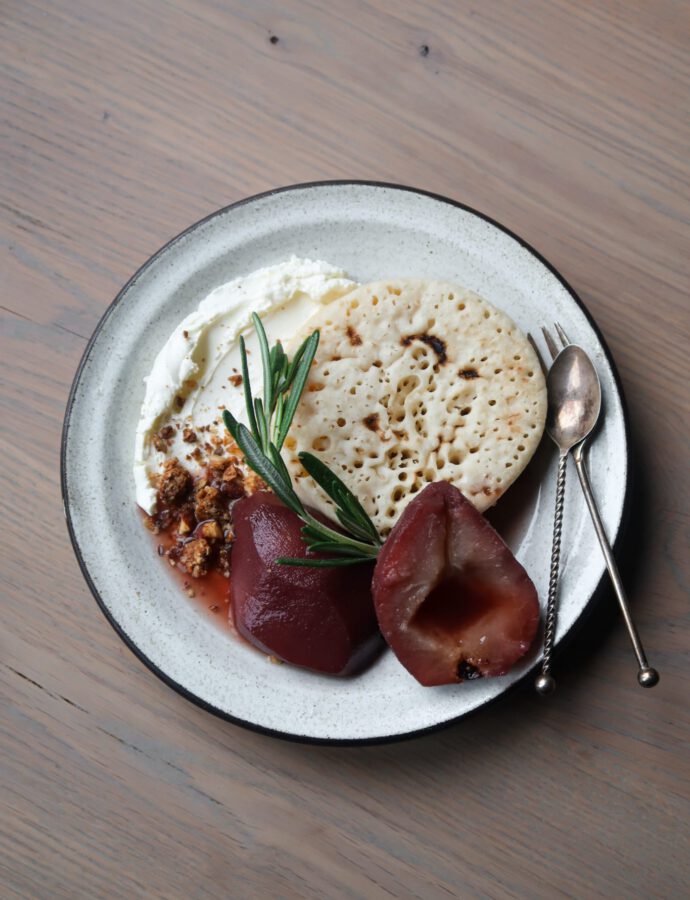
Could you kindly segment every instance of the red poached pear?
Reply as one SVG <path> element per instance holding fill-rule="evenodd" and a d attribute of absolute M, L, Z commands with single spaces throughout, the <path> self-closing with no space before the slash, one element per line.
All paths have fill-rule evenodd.
<path fill-rule="evenodd" d="M 280 557 L 319 558 L 318 554 L 309 554 L 301 536 L 302 521 L 272 493 L 258 492 L 235 503 L 233 509 L 234 539 L 230 585 L 232 612 L 237 630 L 251 643 L 264 652 L 292 664 L 328 674 L 341 675 L 351 674 L 364 667 L 379 651 L 381 642 L 371 596 L 372 564 L 364 564 L 340 568 L 312 568 L 283 565 L 276 562 Z"/>
<path fill-rule="evenodd" d="M 429 686 L 460 682 L 478 677 L 503 675 L 527 653 L 536 635 L 540 613 L 536 587 L 502 539 L 457 488 L 443 481 L 429 484 L 405 509 L 377 558 L 372 588 L 380 630 L 401 663 L 422 685 Z"/>

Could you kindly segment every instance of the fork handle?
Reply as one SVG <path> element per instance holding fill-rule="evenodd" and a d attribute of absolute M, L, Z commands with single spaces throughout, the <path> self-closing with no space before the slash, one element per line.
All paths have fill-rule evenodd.
<path fill-rule="evenodd" d="M 638 675 L 638 683 L 644 687 L 652 687 L 659 682 L 659 673 L 649 665 L 639 635 L 632 618 L 624 589 L 614 557 L 600 517 L 598 509 L 592 490 L 584 458 L 584 441 L 573 450 L 573 456 L 581 485 L 614 589 L 637 659 L 639 668 Z"/>
<path fill-rule="evenodd" d="M 559 457 L 553 530 L 550 575 L 545 626 L 544 644 L 541 674 L 535 682 L 535 687 L 540 694 L 549 694 L 555 689 L 555 682 L 550 673 L 556 626 L 558 584 L 565 485 L 567 453 L 561 452 Z"/>

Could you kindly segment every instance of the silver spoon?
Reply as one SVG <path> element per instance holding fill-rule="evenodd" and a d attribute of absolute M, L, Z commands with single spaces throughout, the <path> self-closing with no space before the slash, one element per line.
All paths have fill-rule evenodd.
<path fill-rule="evenodd" d="M 547 342 L 555 358 L 547 376 L 548 404 L 546 430 L 559 449 L 559 458 L 551 565 L 546 619 L 542 670 L 535 682 L 536 691 L 544 696 L 555 690 L 555 681 L 550 672 L 556 622 L 556 605 L 567 454 L 572 450 L 575 464 L 588 507 L 623 616 L 639 664 L 638 681 L 642 687 L 652 687 L 658 683 L 659 673 L 648 664 L 640 638 L 632 619 L 621 579 L 595 502 L 584 461 L 584 448 L 586 440 L 596 425 L 601 409 L 601 389 L 597 373 L 588 355 L 578 346 L 569 343 L 558 354 L 549 334 Z M 564 333 L 558 328 L 559 336 L 564 343 L 568 343 Z"/>

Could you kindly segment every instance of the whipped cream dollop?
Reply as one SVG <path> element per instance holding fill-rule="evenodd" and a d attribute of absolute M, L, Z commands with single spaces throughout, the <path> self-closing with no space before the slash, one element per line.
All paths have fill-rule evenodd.
<path fill-rule="evenodd" d="M 254 389 L 261 383 L 261 365 L 258 344 L 251 320 L 252 312 L 260 315 L 271 344 L 279 339 L 285 344 L 320 306 L 341 297 L 358 285 L 342 270 L 324 261 L 293 257 L 284 262 L 261 269 L 217 287 L 175 329 L 156 357 L 150 373 L 145 379 L 146 389 L 136 432 L 133 472 L 138 506 L 151 515 L 156 509 L 155 478 L 166 460 L 175 457 L 192 470 L 199 465 L 198 443 L 208 444 L 223 435 L 222 410 L 227 408 L 241 421 L 246 421 L 240 372 L 239 335 L 243 335 L 247 344 L 249 376 Z M 170 435 L 165 442 L 158 437 L 163 428 Z M 184 438 L 194 432 L 197 439 L 192 443 Z"/>

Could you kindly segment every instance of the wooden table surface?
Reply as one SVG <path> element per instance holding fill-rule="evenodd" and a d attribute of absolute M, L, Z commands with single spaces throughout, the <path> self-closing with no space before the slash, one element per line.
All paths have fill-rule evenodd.
<path fill-rule="evenodd" d="M 4 0 L 1 7 L 3 91 L 2 202 L 2 537 L 0 893 L 3 897 L 330 898 L 687 897 L 689 867 L 688 450 L 690 3 L 670 0 L 487 2 L 388 0 Z M 60 429 L 69 386 L 88 337 L 120 285 L 168 238 L 220 206 L 273 186 L 330 178 L 364 178 L 406 183 L 456 198 L 507 224 L 551 260 L 579 292 L 607 336 L 627 394 L 637 457 L 631 564 L 625 569 L 635 616 L 662 681 L 655 691 L 638 690 L 629 641 L 608 597 L 600 619 L 558 663 L 559 693 L 544 703 L 528 689 L 448 730 L 407 743 L 365 748 L 301 746 L 250 733 L 204 713 L 159 682 L 118 640 L 88 592 L 67 539 L 59 488 Z"/>

